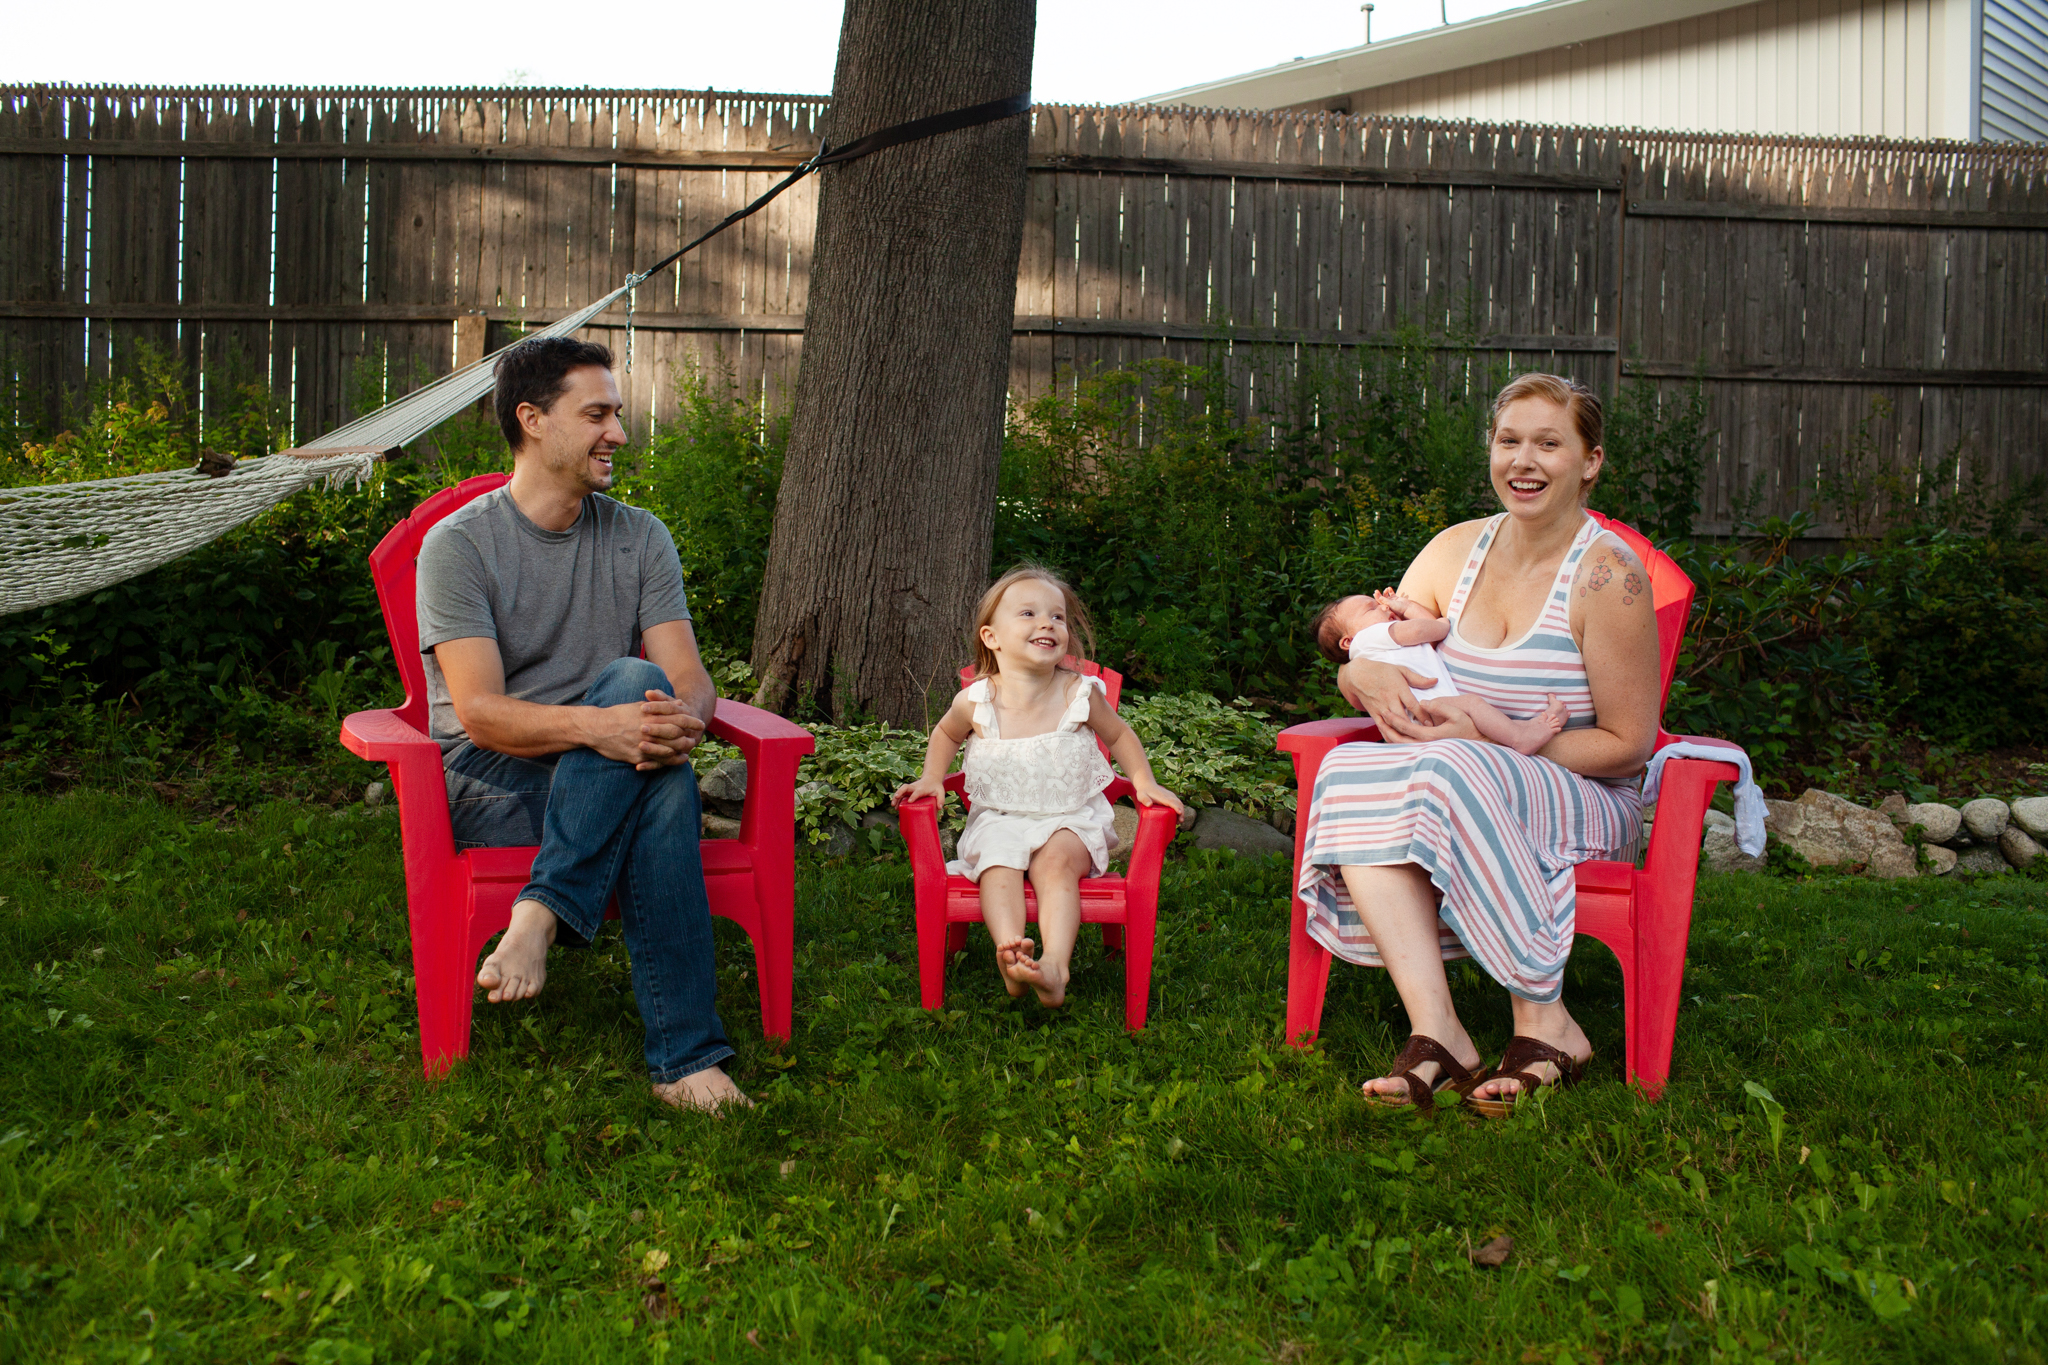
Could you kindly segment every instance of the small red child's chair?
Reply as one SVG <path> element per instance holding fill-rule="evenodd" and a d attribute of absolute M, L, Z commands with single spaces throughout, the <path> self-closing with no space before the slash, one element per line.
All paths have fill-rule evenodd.
<path fill-rule="evenodd" d="M 427 735 L 428 707 L 416 612 L 416 559 L 426 531 L 452 512 L 509 480 L 503 473 L 477 476 L 434 494 L 389 532 L 370 555 L 370 564 L 406 699 L 400 708 L 354 713 L 343 722 L 340 742 L 363 759 L 388 764 L 398 799 L 425 1073 L 433 1079 L 468 1054 L 477 961 L 486 942 L 508 926 L 513 899 L 528 880 L 537 847 L 455 849 L 439 745 Z M 799 763 L 815 746 L 811 734 L 783 718 L 736 702 L 720 700 L 707 731 L 739 748 L 749 770 L 739 839 L 703 841 L 702 864 L 712 912 L 741 924 L 754 944 L 764 1035 L 788 1039 L 792 1012 L 794 916 L 794 786 Z"/>
<path fill-rule="evenodd" d="M 1082 922 L 1102 924 L 1105 949 L 1125 956 L 1126 1030 L 1142 1031 L 1146 1017 L 1163 857 L 1177 830 L 1178 817 L 1170 806 L 1138 806 L 1139 818 L 1127 874 L 1082 879 L 1080 886 Z M 930 1011 L 944 1007 L 945 968 L 951 955 L 965 948 L 968 926 L 982 921 L 976 884 L 965 876 L 949 875 L 938 834 L 939 800 L 926 797 L 904 803 L 899 810 L 899 825 L 909 851 L 914 883 L 922 1007 Z M 1065 666 L 1102 680 L 1112 710 L 1119 704 L 1122 679 L 1116 671 L 1068 656 Z M 1110 802 L 1132 797 L 1132 783 L 1118 776 L 1103 792 Z M 964 775 L 956 772 L 944 780 L 945 790 L 959 794 L 965 808 Z M 1037 899 L 1027 880 L 1025 892 L 1027 921 L 1037 917 Z M 963 686 L 974 679 L 973 668 L 960 673 Z"/>
<path fill-rule="evenodd" d="M 1668 1077 L 1705 813 L 1717 782 L 1738 780 L 1738 768 L 1729 763 L 1684 757 L 1665 764 L 1645 865 L 1595 860 L 1576 867 L 1576 933 L 1600 940 L 1617 954 L 1623 977 L 1627 1075 L 1653 1100 L 1660 1097 Z M 1648 566 L 1659 634 L 1662 695 L 1668 699 L 1695 587 L 1673 561 L 1632 528 L 1595 513 L 1595 517 L 1624 540 Z M 1297 1046 L 1309 1046 L 1318 1032 L 1332 955 L 1307 934 L 1305 905 L 1297 894 L 1292 897 L 1287 1022 L 1288 1039 Z M 1307 805 L 1325 756 L 1339 744 L 1379 738 L 1376 726 L 1365 717 L 1310 722 L 1282 731 L 1276 747 L 1293 755 L 1300 799 L 1296 833 L 1295 874 L 1297 884 L 1307 825 Z M 1679 741 L 1731 748 L 1725 741 L 1669 734 L 1660 728 L 1656 748 Z"/>

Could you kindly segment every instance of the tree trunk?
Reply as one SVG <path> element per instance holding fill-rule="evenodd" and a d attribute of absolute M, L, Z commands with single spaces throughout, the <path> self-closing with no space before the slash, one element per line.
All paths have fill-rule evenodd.
<path fill-rule="evenodd" d="M 927 696 L 951 696 L 954 670 L 969 656 L 970 612 L 988 574 L 1025 198 L 1028 114 L 887 149 L 823 173 L 796 403 L 756 625 L 753 665 L 762 684 L 755 702 L 786 713 L 817 704 L 840 720 L 857 711 L 916 729 L 928 725 Z M 833 146 L 908 120 L 1018 94 L 1029 89 L 1036 0 L 847 0 L 827 129 Z"/>

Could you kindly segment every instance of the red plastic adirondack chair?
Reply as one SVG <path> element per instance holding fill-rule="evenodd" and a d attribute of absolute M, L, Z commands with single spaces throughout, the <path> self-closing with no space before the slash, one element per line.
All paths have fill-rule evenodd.
<path fill-rule="evenodd" d="M 1178 817 L 1169 806 L 1138 806 L 1139 820 L 1127 873 L 1080 881 L 1081 922 L 1101 925 L 1106 950 L 1124 955 L 1127 1031 L 1141 1031 L 1146 1019 L 1161 873 L 1165 851 L 1176 833 Z M 952 954 L 965 948 L 968 926 L 982 921 L 976 884 L 967 877 L 947 874 L 938 828 L 939 801 L 927 797 L 904 803 L 899 810 L 899 825 L 908 849 L 913 873 L 922 1007 L 930 1011 L 944 1007 L 945 967 Z M 1122 678 L 1116 671 L 1068 656 L 1066 666 L 1102 680 L 1112 710 L 1119 704 Z M 1129 780 L 1118 776 L 1103 792 L 1110 802 L 1133 797 Z M 965 808 L 964 775 L 956 772 L 944 781 L 945 790 L 958 794 Z M 1037 918 L 1037 897 L 1026 882 L 1026 920 Z M 973 668 L 959 672 L 963 686 L 974 680 Z"/>
<path fill-rule="evenodd" d="M 1737 780 L 1738 770 L 1731 764 L 1691 758 L 1667 762 L 1644 866 L 1597 859 L 1576 866 L 1576 933 L 1603 941 L 1618 957 L 1623 977 L 1627 1075 L 1653 1100 L 1660 1097 L 1668 1077 L 1705 813 L 1717 782 Z M 1633 528 L 1594 513 L 1644 560 L 1650 575 L 1659 634 L 1662 696 L 1668 698 L 1695 588 L 1680 567 Z M 1332 956 L 1307 934 L 1305 903 L 1295 894 L 1291 909 L 1287 1035 L 1296 1046 L 1308 1046 L 1318 1032 Z M 1293 755 L 1303 818 L 1297 820 L 1295 862 L 1297 885 L 1306 830 L 1306 804 L 1326 755 L 1337 745 L 1380 737 L 1372 721 L 1359 717 L 1311 722 L 1282 731 L 1276 747 Z M 1723 740 L 1671 735 L 1660 728 L 1656 748 L 1678 741 L 1730 747 Z"/>
<path fill-rule="evenodd" d="M 428 707 L 416 612 L 416 559 L 425 533 L 450 513 L 510 479 L 501 473 L 475 477 L 436 493 L 390 531 L 370 555 L 370 564 L 406 699 L 400 708 L 356 713 L 345 719 L 339 740 L 366 761 L 388 763 L 399 807 L 425 1073 L 433 1079 L 467 1054 L 478 959 L 487 941 L 507 927 L 514 898 L 528 880 L 537 847 L 455 849 L 439 746 L 427 736 Z M 791 1026 L 793 977 L 794 789 L 798 764 L 815 746 L 811 734 L 777 715 L 721 699 L 708 733 L 739 748 L 749 771 L 739 839 L 703 841 L 702 860 L 711 910 L 744 927 L 754 945 L 764 1035 L 788 1039 Z"/>

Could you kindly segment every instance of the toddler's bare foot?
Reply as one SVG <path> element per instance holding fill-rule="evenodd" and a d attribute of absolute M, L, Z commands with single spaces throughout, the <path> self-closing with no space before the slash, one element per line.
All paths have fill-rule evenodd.
<path fill-rule="evenodd" d="M 477 983 L 489 992 L 488 999 L 495 1003 L 531 998 L 539 993 L 546 978 L 546 953 L 556 937 L 557 918 L 547 906 L 535 900 L 521 900 L 513 906 L 511 921 L 495 949 L 485 960 L 477 975 Z"/>
<path fill-rule="evenodd" d="M 718 1066 L 711 1066 L 669 1083 L 652 1085 L 654 1095 L 671 1106 L 715 1113 L 724 1106 L 754 1107 L 753 1103 Z"/>
<path fill-rule="evenodd" d="M 1032 963 L 1036 944 L 1030 938 L 1018 938 L 998 944 L 996 949 L 997 965 L 1007 993 L 1012 998 L 1020 996 L 1025 992 L 1027 978 L 1020 973 L 1019 963 Z"/>
<path fill-rule="evenodd" d="M 1015 949 L 1005 976 L 1031 989 L 1041 1006 L 1055 1009 L 1063 1004 L 1069 974 L 1064 964 L 1056 965 L 1033 957 L 1033 942 L 1022 938 L 1009 945 Z"/>
<path fill-rule="evenodd" d="M 1563 730 L 1568 719 L 1568 710 L 1564 703 L 1553 694 L 1546 694 L 1547 702 L 1544 710 L 1529 719 L 1511 722 L 1513 734 L 1510 747 L 1526 755 L 1535 755 Z"/>

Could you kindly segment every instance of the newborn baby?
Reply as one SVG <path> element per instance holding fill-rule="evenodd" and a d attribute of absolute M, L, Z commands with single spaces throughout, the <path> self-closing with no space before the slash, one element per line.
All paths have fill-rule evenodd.
<path fill-rule="evenodd" d="M 1565 727 L 1568 710 L 1553 694 L 1541 714 L 1527 719 L 1511 718 L 1485 699 L 1459 693 L 1434 645 L 1448 636 L 1451 625 L 1418 604 L 1387 589 L 1374 595 L 1351 595 L 1329 605 L 1315 618 L 1314 629 L 1319 650 L 1334 662 L 1363 659 L 1396 665 L 1436 679 L 1436 684 L 1416 692 L 1425 719 L 1440 724 L 1453 712 L 1468 716 L 1482 737 L 1527 755 L 1534 755 Z"/>

